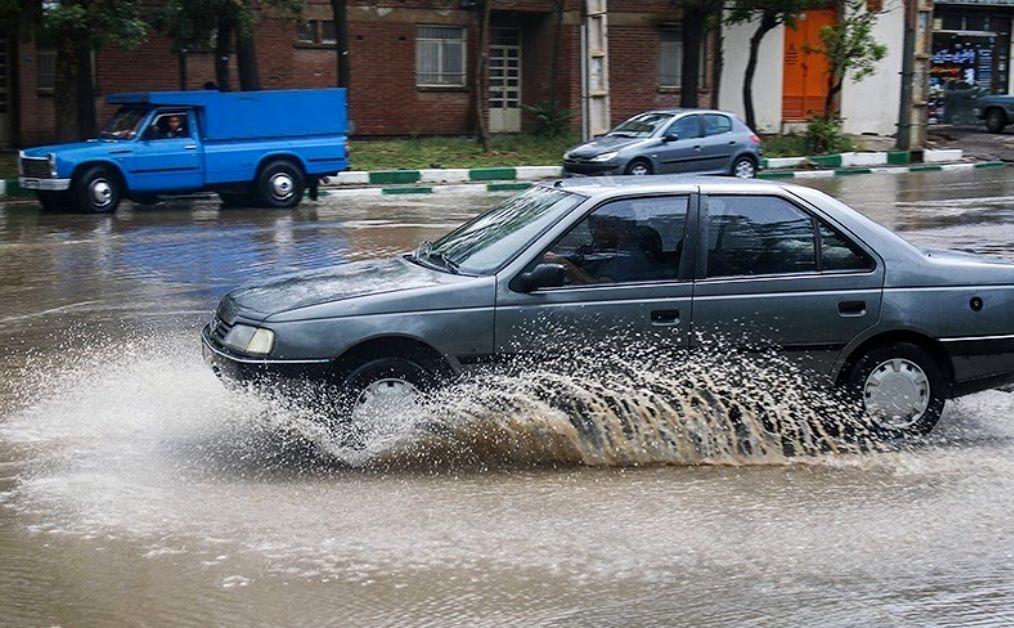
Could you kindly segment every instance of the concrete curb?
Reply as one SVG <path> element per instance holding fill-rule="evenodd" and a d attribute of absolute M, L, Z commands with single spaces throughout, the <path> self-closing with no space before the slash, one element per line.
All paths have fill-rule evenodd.
<path fill-rule="evenodd" d="M 462 183 L 488 181 L 528 181 L 562 176 L 562 168 L 558 166 L 518 166 L 463 169 L 452 169 L 391 170 L 377 171 L 350 171 L 339 173 L 336 177 L 332 177 L 329 186 L 428 183 Z"/>
<path fill-rule="evenodd" d="M 936 164 L 922 164 L 900 167 L 876 167 L 838 168 L 826 170 L 811 170 L 789 171 L 766 170 L 758 173 L 758 178 L 763 179 L 814 178 L 829 178 L 837 176 L 846 176 L 877 173 L 899 174 L 917 172 L 940 171 L 955 171 L 1004 167 L 1007 163 L 1000 161 L 985 161 L 987 162 Z"/>

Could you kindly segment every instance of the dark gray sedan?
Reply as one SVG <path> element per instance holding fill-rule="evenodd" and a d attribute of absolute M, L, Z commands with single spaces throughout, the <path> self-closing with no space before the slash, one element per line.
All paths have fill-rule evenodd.
<path fill-rule="evenodd" d="M 887 437 L 926 433 L 938 422 L 946 399 L 1011 381 L 1014 368 L 1014 265 L 964 254 L 918 248 L 820 191 L 792 185 L 707 177 L 620 177 L 572 179 L 541 185 L 508 200 L 415 252 L 386 260 L 348 263 L 333 268 L 286 276 L 237 289 L 226 296 L 203 334 L 205 360 L 217 374 L 232 381 L 318 378 L 336 385 L 348 416 L 379 399 L 413 394 L 454 373 L 513 355 L 555 351 L 558 335 L 532 333 L 549 328 L 579 330 L 608 343 L 622 331 L 690 351 L 709 336 L 772 345 L 797 358 L 814 377 L 841 385 L 861 399 L 874 429 Z"/>
<path fill-rule="evenodd" d="M 742 178 L 753 178 L 761 165 L 760 138 L 733 114 L 714 110 L 669 109 L 642 113 L 625 121 L 605 135 L 570 149 L 564 154 L 563 167 L 566 173 L 576 175 L 639 175 L 681 173 L 732 175 Z"/>

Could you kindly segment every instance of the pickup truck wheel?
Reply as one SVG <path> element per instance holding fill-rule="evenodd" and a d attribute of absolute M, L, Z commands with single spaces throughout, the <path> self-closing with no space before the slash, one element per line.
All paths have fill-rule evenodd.
<path fill-rule="evenodd" d="M 71 188 L 71 193 L 79 208 L 84 211 L 96 213 L 107 213 L 115 211 L 121 199 L 120 185 L 117 177 L 108 168 L 101 166 L 93 166 L 74 178 Z"/>
<path fill-rule="evenodd" d="M 341 379 L 339 396 L 335 409 L 336 435 L 342 438 L 348 446 L 362 447 L 375 427 L 395 417 L 422 395 L 436 388 L 439 378 L 436 369 L 426 360 L 416 356 L 395 357 L 391 356 L 371 359 L 353 368 Z"/>
<path fill-rule="evenodd" d="M 279 160 L 268 163 L 261 171 L 257 183 L 257 191 L 258 199 L 265 207 L 284 208 L 293 208 L 301 201 L 305 187 L 304 177 L 300 169 L 290 162 L 285 160 Z"/>
<path fill-rule="evenodd" d="M 948 389 L 947 379 L 941 367 L 931 355 L 917 345 L 906 342 L 896 342 L 875 347 L 865 352 L 853 366 L 848 382 L 849 389 L 860 398 L 863 409 L 863 424 L 876 436 L 889 439 L 924 435 L 930 432 L 939 420 L 943 410 Z"/>
<path fill-rule="evenodd" d="M 38 191 L 37 196 L 40 204 L 46 211 L 55 211 L 73 209 L 74 206 L 73 201 L 68 193 L 64 192 L 54 192 Z"/>
<path fill-rule="evenodd" d="M 1005 114 L 1000 108 L 992 108 L 987 111 L 986 118 L 986 124 L 987 130 L 993 133 L 1001 133 L 1008 122 Z"/>

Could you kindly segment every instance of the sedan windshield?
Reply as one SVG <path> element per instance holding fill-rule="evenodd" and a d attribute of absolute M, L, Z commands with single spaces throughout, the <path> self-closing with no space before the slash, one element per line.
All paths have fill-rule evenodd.
<path fill-rule="evenodd" d="M 517 253 L 547 227 L 583 201 L 584 197 L 558 189 L 545 187 L 537 187 L 507 200 L 463 225 L 432 244 L 424 243 L 416 253 L 415 257 L 419 262 L 439 267 L 448 271 L 482 275 L 495 273 Z"/>
<path fill-rule="evenodd" d="M 133 137 L 137 134 L 138 127 L 147 114 L 146 110 L 137 108 L 123 107 L 110 119 L 100 134 L 101 138 L 118 139 L 128 139 Z"/>
<path fill-rule="evenodd" d="M 660 128 L 672 120 L 673 116 L 670 114 L 656 113 L 644 113 L 633 117 L 620 124 L 608 133 L 609 136 L 632 137 L 642 138 L 651 136 Z"/>

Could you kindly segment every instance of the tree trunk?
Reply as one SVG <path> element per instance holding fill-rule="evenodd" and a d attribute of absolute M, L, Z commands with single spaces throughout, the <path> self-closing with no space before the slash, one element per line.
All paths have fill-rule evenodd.
<path fill-rule="evenodd" d="M 718 109 L 720 102 L 722 73 L 724 69 L 724 32 L 723 28 L 724 16 L 720 7 L 718 13 L 719 18 L 716 25 L 715 50 L 712 72 L 711 106 Z"/>
<path fill-rule="evenodd" d="M 828 92 L 825 98 L 824 107 L 824 119 L 830 119 L 835 113 L 834 103 L 836 95 L 841 91 L 843 83 L 843 78 L 836 78 L 834 74 L 828 74 Z"/>
<path fill-rule="evenodd" d="M 217 25 L 215 49 L 215 79 L 218 90 L 225 92 L 231 90 L 231 85 L 229 64 L 232 38 L 235 25 L 231 16 L 220 14 L 217 20 Z"/>
<path fill-rule="evenodd" d="M 486 68 L 488 64 L 490 11 L 491 0 L 479 0 L 478 12 L 479 30 L 479 52 L 473 79 L 475 104 L 475 115 L 478 141 L 484 153 L 489 153 L 489 140 L 487 106 L 488 101 Z"/>
<path fill-rule="evenodd" d="M 94 81 L 92 63 L 92 50 L 87 42 L 88 38 L 82 35 L 77 38 L 77 50 L 76 59 L 77 63 L 76 90 L 76 111 L 78 135 L 80 139 L 97 137 Z"/>
<path fill-rule="evenodd" d="M 681 84 L 680 107 L 696 108 L 699 104 L 698 94 L 699 84 L 700 55 L 705 29 L 705 13 L 701 7 L 684 4 L 684 8 L 682 28 L 682 46 L 683 56 L 681 70 Z"/>
<path fill-rule="evenodd" d="M 247 33 L 242 29 L 236 30 L 236 55 L 240 86 L 240 91 L 253 91 L 262 89 L 256 55 L 256 51 L 252 22 Z"/>
<path fill-rule="evenodd" d="M 336 29 L 336 42 L 337 86 L 348 88 L 350 83 L 349 41 L 347 15 L 347 0 L 330 0 L 331 7 Z"/>
<path fill-rule="evenodd" d="M 760 23 L 749 41 L 749 53 L 743 81 L 743 100 L 747 125 L 751 130 L 756 131 L 756 122 L 752 90 L 752 86 L 758 59 L 759 46 L 764 36 L 778 24 L 776 14 L 772 11 L 765 10 L 762 15 Z"/>
<path fill-rule="evenodd" d="M 54 97 L 56 136 L 56 140 L 60 142 L 68 142 L 80 139 L 78 123 L 77 98 L 77 72 L 78 68 L 77 55 L 78 48 L 72 34 L 64 32 L 57 35 L 57 52 Z"/>

